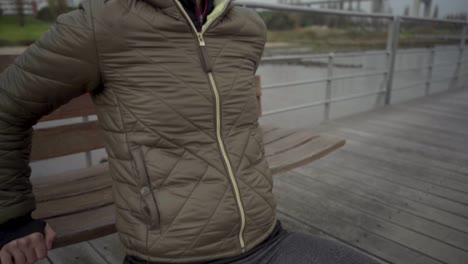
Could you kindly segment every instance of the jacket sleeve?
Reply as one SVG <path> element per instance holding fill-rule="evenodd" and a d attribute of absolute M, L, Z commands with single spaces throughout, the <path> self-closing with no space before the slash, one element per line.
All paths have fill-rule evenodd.
<path fill-rule="evenodd" d="M 258 13 L 257 12 L 253 10 L 249 10 L 252 14 L 253 20 L 252 18 L 253 24 L 253 28 L 255 28 L 257 33 L 257 39 L 256 44 L 253 48 L 254 52 L 253 56 L 255 64 L 254 75 L 257 71 L 261 63 L 262 58 L 267 40 L 267 27 L 265 23 Z"/>
<path fill-rule="evenodd" d="M 79 9 L 59 16 L 55 24 L 21 55 L 5 70 L 0 75 L 0 224 L 5 223 L 9 220 L 23 216 L 35 209 L 35 203 L 29 178 L 30 174 L 29 160 L 33 127 L 42 116 L 46 115 L 73 98 L 97 88 L 100 82 L 100 76 L 92 21 L 90 11 L 90 2 L 86 1 L 80 5 Z"/>

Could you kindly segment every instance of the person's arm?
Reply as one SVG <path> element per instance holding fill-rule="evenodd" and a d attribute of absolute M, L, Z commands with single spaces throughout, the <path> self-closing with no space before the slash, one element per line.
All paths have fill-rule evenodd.
<path fill-rule="evenodd" d="M 254 52 L 253 56 L 255 64 L 254 74 L 256 74 L 261 62 L 265 48 L 265 47 L 267 40 L 267 27 L 265 23 L 261 17 L 260 17 L 256 11 L 252 10 L 249 10 L 253 13 L 254 23 L 256 26 L 258 34 L 258 44 L 257 52 Z"/>
<path fill-rule="evenodd" d="M 90 2 L 86 1 L 76 10 L 59 16 L 55 24 L 21 55 L 4 71 L 0 75 L 0 231 L 11 231 L 16 228 L 21 229 L 35 221 L 28 216 L 35 208 L 35 202 L 29 177 L 30 173 L 29 160 L 33 127 L 41 117 L 48 114 L 73 98 L 97 88 L 101 82 L 90 6 Z M 37 232 L 40 228 L 40 224 L 29 230 Z M 10 224 L 22 220 L 20 227 Z M 9 239 L 13 240 L 18 238 L 10 234 Z M 0 241 L 5 244 L 11 241 Z M 24 236 L 24 233 L 17 233 Z"/>

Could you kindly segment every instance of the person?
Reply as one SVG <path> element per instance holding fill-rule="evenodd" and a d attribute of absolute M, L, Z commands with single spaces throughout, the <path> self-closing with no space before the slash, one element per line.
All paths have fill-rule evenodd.
<path fill-rule="evenodd" d="M 372 263 L 372 259 L 338 243 L 284 230 L 276 217 L 276 207 L 272 189 L 272 177 L 264 153 L 261 130 L 258 124 L 254 80 L 266 41 L 266 26 L 253 10 L 235 6 L 231 0 L 84 0 L 77 10 L 59 16 L 56 23 L 0 75 L 0 230 L 1 264 L 32 263 L 45 257 L 51 248 L 55 235 L 53 229 L 43 221 L 30 217 L 35 205 L 29 179 L 30 169 L 28 165 L 33 125 L 42 117 L 72 99 L 85 93 L 91 94 L 105 139 L 116 209 L 116 226 L 127 255 L 123 263 Z"/>

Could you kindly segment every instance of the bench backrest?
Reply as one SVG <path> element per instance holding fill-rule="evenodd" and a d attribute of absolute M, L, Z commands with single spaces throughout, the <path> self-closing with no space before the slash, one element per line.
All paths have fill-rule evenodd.
<path fill-rule="evenodd" d="M 88 121 L 85 122 L 67 125 L 63 125 L 47 128 L 39 128 L 34 130 L 31 158 L 32 161 L 36 161 L 95 150 L 105 147 L 100 132 L 97 121 Z M 42 118 L 40 122 L 46 121 L 61 120 L 78 117 L 95 115 L 95 107 L 88 93 L 75 99 L 64 105 L 49 115 Z M 258 105 L 258 115 L 261 116 L 261 90 L 260 77 L 256 75 L 256 90 Z"/>

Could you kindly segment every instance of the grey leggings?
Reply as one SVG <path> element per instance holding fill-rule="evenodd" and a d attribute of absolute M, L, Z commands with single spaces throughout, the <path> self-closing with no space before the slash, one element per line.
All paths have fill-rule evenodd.
<path fill-rule="evenodd" d="M 359 252 L 341 243 L 311 235 L 293 232 L 288 232 L 281 229 L 265 243 L 247 253 L 241 257 L 237 257 L 209 262 L 205 264 L 225 264 L 229 263 L 236 264 L 377 264 L 378 262 Z M 123 264 L 142 264 L 148 262 L 131 257 L 126 257 Z"/>

